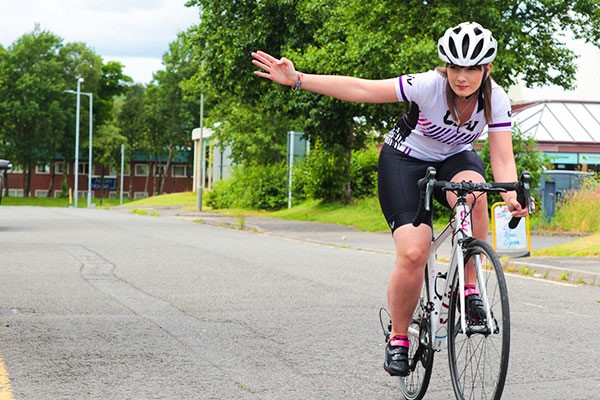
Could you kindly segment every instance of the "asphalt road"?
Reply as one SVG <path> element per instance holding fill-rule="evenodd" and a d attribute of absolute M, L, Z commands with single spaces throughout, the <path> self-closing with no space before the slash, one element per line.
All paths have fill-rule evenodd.
<path fill-rule="evenodd" d="M 391 255 L 315 244 L 271 235 L 229 229 L 177 220 L 100 210 L 15 207 L 0 207 L 0 283 L 0 399 L 33 399 L 387 399 L 400 397 L 395 380 L 383 373 L 383 340 L 376 311 L 385 304 L 385 285 L 393 259 Z M 508 281 L 511 298 L 512 347 L 506 399 L 599 399 L 600 388 L 598 317 L 600 313 L 600 287 L 575 285 L 510 275 Z M 427 399 L 452 399 L 445 352 L 437 354 L 436 367 Z"/>

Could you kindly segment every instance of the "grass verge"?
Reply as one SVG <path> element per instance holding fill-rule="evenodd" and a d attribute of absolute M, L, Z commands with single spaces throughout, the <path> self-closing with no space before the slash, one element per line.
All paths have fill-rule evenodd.
<path fill-rule="evenodd" d="M 589 236 L 583 237 L 570 242 L 554 246 L 549 248 L 531 251 L 533 256 L 565 257 L 600 257 L 600 234 L 594 234 Z"/>

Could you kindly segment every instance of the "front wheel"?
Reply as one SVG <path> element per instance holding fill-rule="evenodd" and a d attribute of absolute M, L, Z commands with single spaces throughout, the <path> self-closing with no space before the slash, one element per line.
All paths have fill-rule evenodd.
<path fill-rule="evenodd" d="M 483 281 L 476 284 L 482 298 L 485 290 L 491 317 L 491 325 L 484 321 L 474 321 L 467 318 L 466 332 L 461 328 L 460 305 L 460 291 L 457 272 L 453 279 L 449 309 L 448 332 L 448 349 L 449 365 L 455 394 L 458 399 L 500 399 L 504 388 L 508 368 L 510 344 L 510 322 L 508 292 L 502 268 L 497 255 L 488 243 L 480 240 L 475 240 L 468 244 L 465 256 L 465 266 L 472 265 L 481 270 Z"/>

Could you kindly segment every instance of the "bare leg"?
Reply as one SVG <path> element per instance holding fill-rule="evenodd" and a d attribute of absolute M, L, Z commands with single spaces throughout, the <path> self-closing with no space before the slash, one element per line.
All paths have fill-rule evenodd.
<path fill-rule="evenodd" d="M 477 239 L 487 240 L 488 236 L 489 217 L 488 214 L 487 198 L 485 194 L 480 197 L 478 196 L 482 193 L 476 193 L 478 199 L 476 204 L 472 211 L 472 223 L 473 237 Z M 472 171 L 464 171 L 459 173 L 452 178 L 452 181 L 458 182 L 463 181 L 470 181 L 478 183 L 485 182 L 485 180 L 479 173 Z M 465 284 L 475 284 L 476 280 L 475 272 L 472 264 L 468 264 L 465 269 Z M 448 192 L 447 199 L 450 205 L 453 206 L 456 202 L 456 196 L 452 193 Z M 473 195 L 469 195 L 467 199 L 468 206 L 472 206 Z"/>
<path fill-rule="evenodd" d="M 398 335 L 403 336 L 407 334 L 409 324 L 420 295 L 423 282 L 424 267 L 426 263 L 431 242 L 432 232 L 430 226 L 423 224 L 416 228 L 409 223 L 395 230 L 393 236 L 396 249 L 396 256 L 395 263 L 388 282 L 387 293 L 388 304 L 392 320 L 392 331 L 390 337 Z"/>

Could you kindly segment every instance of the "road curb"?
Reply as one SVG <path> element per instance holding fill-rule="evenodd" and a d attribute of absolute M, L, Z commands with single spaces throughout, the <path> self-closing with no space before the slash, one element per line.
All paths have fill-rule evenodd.
<path fill-rule="evenodd" d="M 511 264 L 528 268 L 527 275 L 531 274 L 533 277 L 566 282 L 579 284 L 594 285 L 592 286 L 600 285 L 600 274 L 592 272 L 580 270 L 572 268 L 564 268 L 556 266 L 551 266 L 535 262 L 524 260 L 511 259 L 509 264 Z M 535 272 L 531 273 L 533 269 Z"/>

